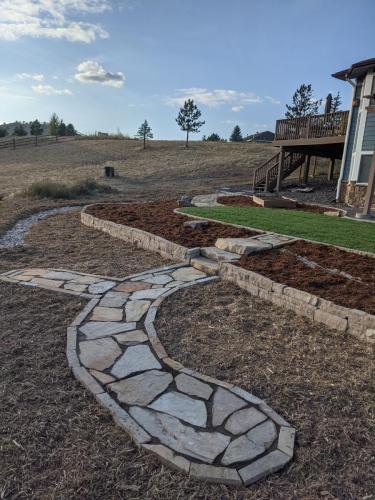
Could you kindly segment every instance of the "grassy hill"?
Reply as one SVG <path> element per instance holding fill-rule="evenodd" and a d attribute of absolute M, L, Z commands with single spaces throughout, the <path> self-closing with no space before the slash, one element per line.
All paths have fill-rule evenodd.
<path fill-rule="evenodd" d="M 37 148 L 24 148 L 17 150 L 4 150 L 0 152 L 0 171 L 1 181 L 0 194 L 5 196 L 22 191 L 34 182 L 48 179 L 53 181 L 70 182 L 90 178 L 106 183 L 119 190 L 123 194 L 138 198 L 165 196 L 188 192 L 195 193 L 208 191 L 213 188 L 225 185 L 246 183 L 251 180 L 253 170 L 274 153 L 274 148 L 266 144 L 192 142 L 190 148 L 186 150 L 182 141 L 152 141 L 144 151 L 140 142 L 132 140 L 103 140 L 78 140 L 67 143 L 54 144 Z M 119 177 L 107 180 L 103 176 L 103 169 L 105 165 L 114 166 Z"/>

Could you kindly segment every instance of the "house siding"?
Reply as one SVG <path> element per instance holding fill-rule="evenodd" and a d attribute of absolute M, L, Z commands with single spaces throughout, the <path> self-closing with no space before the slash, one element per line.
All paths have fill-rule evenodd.
<path fill-rule="evenodd" d="M 375 146 L 375 113 L 368 113 L 367 116 L 366 120 L 363 140 L 362 147 L 362 151 L 373 151 Z"/>
<path fill-rule="evenodd" d="M 349 133 L 347 141 L 347 146 L 346 155 L 342 178 L 344 180 L 348 180 L 349 176 L 353 150 L 357 122 L 358 118 L 359 109 L 360 108 L 356 107 L 352 109 L 352 113 L 350 125 Z"/>

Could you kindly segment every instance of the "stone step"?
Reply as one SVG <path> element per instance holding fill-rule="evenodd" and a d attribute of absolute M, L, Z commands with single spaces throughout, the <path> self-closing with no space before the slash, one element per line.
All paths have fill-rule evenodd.
<path fill-rule="evenodd" d="M 234 261 L 240 259 L 240 255 L 222 250 L 216 247 L 204 247 L 200 249 L 203 256 L 216 261 L 223 261 L 227 262 Z"/>
<path fill-rule="evenodd" d="M 197 257 L 192 259 L 191 258 L 190 265 L 193 267 L 210 275 L 215 275 L 218 273 L 219 267 L 218 263 L 212 260 L 205 257 Z"/>
<path fill-rule="evenodd" d="M 215 244 L 216 247 L 227 252 L 234 253 L 240 255 L 247 255 L 272 249 L 272 244 L 249 238 L 219 238 Z"/>

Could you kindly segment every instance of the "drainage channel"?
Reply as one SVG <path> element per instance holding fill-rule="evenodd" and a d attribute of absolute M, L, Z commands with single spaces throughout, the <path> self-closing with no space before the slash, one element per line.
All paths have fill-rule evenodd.
<path fill-rule="evenodd" d="M 24 239 L 30 228 L 33 225 L 41 220 L 48 218 L 50 216 L 75 210 L 82 208 L 81 206 L 68 206 L 57 208 L 43 210 L 33 214 L 18 221 L 12 228 L 7 231 L 4 235 L 0 236 L 0 246 L 10 248 L 24 244 Z"/>

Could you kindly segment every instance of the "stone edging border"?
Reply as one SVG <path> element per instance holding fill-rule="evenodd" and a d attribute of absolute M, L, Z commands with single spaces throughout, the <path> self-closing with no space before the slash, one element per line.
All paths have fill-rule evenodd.
<path fill-rule="evenodd" d="M 200 248 L 187 248 L 145 231 L 98 218 L 88 214 L 86 210 L 93 205 L 87 205 L 81 212 L 81 223 L 94 229 L 97 229 L 109 234 L 112 236 L 131 243 L 140 248 L 157 252 L 164 257 L 170 259 L 175 259 L 189 263 L 192 258 L 200 255 Z"/>
<path fill-rule="evenodd" d="M 242 268 L 226 262 L 215 262 L 208 259 L 200 260 L 201 252 L 200 248 L 189 249 L 142 230 L 100 219 L 86 213 L 85 208 L 81 213 L 81 220 L 84 225 L 106 232 L 112 236 L 135 244 L 143 249 L 156 252 L 165 257 L 178 259 L 189 263 L 196 268 L 210 274 L 217 274 L 222 278 L 233 283 L 252 294 L 282 307 L 292 310 L 297 314 L 307 317 L 313 321 L 325 324 L 329 327 L 354 336 L 369 343 L 375 343 L 375 316 L 356 309 L 351 309 L 338 305 L 333 302 L 300 290 L 276 282 L 260 274 Z M 192 218 L 210 220 L 210 219 L 184 214 Z M 244 227 L 239 225 L 229 224 L 235 227 Z M 181 213 L 176 208 L 175 213 Z M 358 251 L 354 253 L 365 254 Z M 375 254 L 369 255 L 375 258 Z M 245 227 L 252 231 L 254 229 Z"/>

